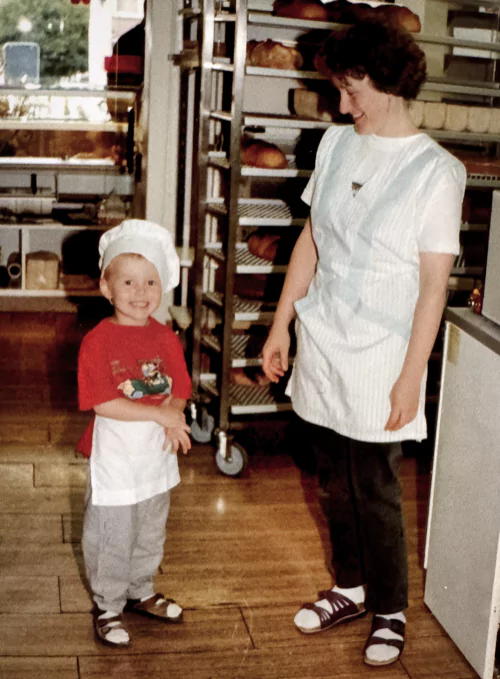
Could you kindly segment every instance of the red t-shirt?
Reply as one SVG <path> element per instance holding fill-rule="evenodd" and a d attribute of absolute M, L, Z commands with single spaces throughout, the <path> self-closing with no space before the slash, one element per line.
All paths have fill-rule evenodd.
<path fill-rule="evenodd" d="M 191 380 L 188 373 L 181 343 L 175 333 L 168 327 L 151 318 L 147 326 L 127 326 L 115 324 L 109 318 L 102 321 L 84 337 L 80 349 L 78 363 L 78 393 L 80 410 L 89 410 L 100 404 L 122 397 L 139 400 L 143 403 L 156 404 L 160 403 L 171 394 L 174 398 L 189 399 L 192 392 Z M 93 426 L 93 419 L 77 445 L 77 450 L 87 457 L 91 454 Z"/>

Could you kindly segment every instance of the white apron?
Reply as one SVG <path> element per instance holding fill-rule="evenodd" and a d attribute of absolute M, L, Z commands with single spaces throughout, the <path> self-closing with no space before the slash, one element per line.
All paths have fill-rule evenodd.
<path fill-rule="evenodd" d="M 168 491 L 180 482 L 177 455 L 171 452 L 170 442 L 166 451 L 162 450 L 165 439 L 164 428 L 154 422 L 124 422 L 102 417 L 96 415 L 93 433 L 92 452 L 90 458 L 90 464 L 92 491 L 92 501 L 94 505 L 119 506 L 134 504 Z"/>
<path fill-rule="evenodd" d="M 343 435 L 362 441 L 385 442 L 412 439 L 420 440 L 426 437 L 425 402 L 426 374 L 421 382 L 418 414 L 412 422 L 396 432 L 383 431 L 390 414 L 390 393 L 404 362 L 419 290 L 419 238 L 422 226 L 420 219 L 426 198 L 432 191 L 436 173 L 441 173 L 458 161 L 423 134 L 405 138 L 391 139 L 358 134 L 350 127 L 329 128 L 320 145 L 314 173 L 302 197 L 310 204 L 313 236 L 318 252 L 317 270 L 306 297 L 296 302 L 297 354 L 287 392 L 291 395 L 294 409 L 303 419 L 333 429 Z M 455 236 L 448 245 L 443 251 L 453 252 L 457 245 Z M 459 231 L 460 217 L 453 229 Z"/>

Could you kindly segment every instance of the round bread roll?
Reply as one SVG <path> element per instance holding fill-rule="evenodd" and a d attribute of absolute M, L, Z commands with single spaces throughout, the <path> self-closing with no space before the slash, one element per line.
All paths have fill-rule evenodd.
<path fill-rule="evenodd" d="M 271 169 L 286 169 L 288 166 L 288 162 L 282 151 L 275 145 L 262 140 L 244 139 L 241 144 L 240 159 L 241 164 L 249 166 Z"/>
<path fill-rule="evenodd" d="M 490 123 L 488 131 L 491 134 L 500 134 L 500 109 L 496 108 L 492 108 L 490 116 Z"/>
<path fill-rule="evenodd" d="M 423 119 L 424 127 L 431 129 L 442 129 L 445 124 L 447 104 L 440 102 L 424 102 L 424 112 Z"/>
<path fill-rule="evenodd" d="M 447 130 L 458 132 L 464 131 L 467 127 L 468 113 L 468 106 L 452 105 L 448 104 L 447 107 L 444 127 Z"/>
<path fill-rule="evenodd" d="M 250 55 L 249 63 L 253 66 L 289 70 L 296 70 L 301 68 L 303 64 L 303 57 L 297 49 L 286 46 L 278 42 L 269 39 L 258 43 L 253 48 Z"/>
<path fill-rule="evenodd" d="M 424 118 L 424 102 L 417 100 L 413 100 L 410 104 L 409 110 L 410 118 L 414 126 L 418 128 L 422 127 Z"/>
<path fill-rule="evenodd" d="M 474 133 L 483 133 L 487 132 L 490 126 L 491 114 L 491 109 L 484 107 L 476 107 L 472 106 L 469 107 L 467 123 L 467 130 Z"/>
<path fill-rule="evenodd" d="M 329 21 L 328 11 L 320 0 L 275 0 L 273 7 L 273 15 L 278 16 L 310 20 Z"/>

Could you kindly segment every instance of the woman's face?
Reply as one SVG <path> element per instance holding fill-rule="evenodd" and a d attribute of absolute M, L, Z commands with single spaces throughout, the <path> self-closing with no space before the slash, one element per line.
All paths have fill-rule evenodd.
<path fill-rule="evenodd" d="M 351 115 L 354 123 L 356 132 L 360 134 L 375 134 L 383 136 L 390 136 L 385 134 L 390 123 L 388 116 L 390 108 L 390 101 L 391 95 L 381 92 L 375 88 L 369 76 L 358 79 L 346 76 L 342 78 L 333 75 L 330 80 L 340 93 L 340 99 L 339 112 L 344 115 Z"/>

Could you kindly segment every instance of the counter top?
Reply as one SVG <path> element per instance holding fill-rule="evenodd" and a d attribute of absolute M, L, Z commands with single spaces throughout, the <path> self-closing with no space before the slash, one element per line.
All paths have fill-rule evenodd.
<path fill-rule="evenodd" d="M 445 311 L 445 320 L 452 323 L 495 352 L 500 355 L 500 326 L 481 315 L 475 314 L 470 308 L 460 308 L 448 307 Z"/>

